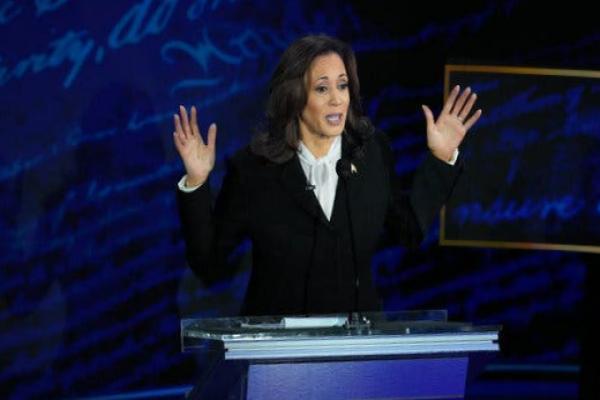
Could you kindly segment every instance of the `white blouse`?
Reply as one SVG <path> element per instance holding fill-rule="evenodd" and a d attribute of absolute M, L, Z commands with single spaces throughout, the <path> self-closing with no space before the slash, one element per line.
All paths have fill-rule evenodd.
<path fill-rule="evenodd" d="M 338 180 L 338 176 L 336 170 L 336 165 L 342 154 L 341 141 L 341 136 L 337 136 L 331 145 L 327 154 L 319 159 L 315 158 L 308 148 L 307 148 L 301 140 L 298 150 L 298 154 L 301 165 L 309 183 L 314 188 L 314 192 L 328 220 L 331 219 Z"/>

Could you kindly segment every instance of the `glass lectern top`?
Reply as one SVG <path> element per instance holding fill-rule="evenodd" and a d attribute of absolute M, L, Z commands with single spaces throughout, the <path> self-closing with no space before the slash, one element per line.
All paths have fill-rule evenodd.
<path fill-rule="evenodd" d="M 388 334 L 399 335 L 446 333 L 468 333 L 475 329 L 470 323 L 460 322 L 451 322 L 447 320 L 447 312 L 443 310 L 416 310 L 387 313 L 379 312 L 362 313 L 359 320 L 355 319 L 350 322 L 347 314 L 300 316 L 268 316 L 201 319 L 182 319 L 181 324 L 181 333 L 184 338 L 233 341 L 242 340 L 270 340 L 275 338 L 280 340 L 316 337 L 322 338 L 327 337 L 360 336 L 371 335 L 384 336 Z M 477 332 L 486 331 L 486 327 L 478 326 Z M 489 327 L 490 332 L 498 328 Z"/>
<path fill-rule="evenodd" d="M 182 351 L 215 352 L 227 360 L 292 360 L 370 357 L 394 357 L 419 354 L 461 353 L 479 351 L 495 351 L 499 350 L 498 335 L 500 326 L 474 326 L 470 323 L 448 321 L 446 310 L 421 310 L 386 313 L 377 312 L 373 313 L 299 316 L 274 316 L 197 319 L 185 319 L 181 321 L 181 337 Z"/>

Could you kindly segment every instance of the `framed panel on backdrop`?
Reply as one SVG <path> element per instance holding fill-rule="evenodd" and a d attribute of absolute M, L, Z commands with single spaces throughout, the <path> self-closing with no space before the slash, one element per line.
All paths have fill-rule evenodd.
<path fill-rule="evenodd" d="M 478 107 L 483 108 L 483 115 L 461 145 L 460 151 L 465 160 L 464 173 L 441 214 L 440 245 L 504 248 L 541 249 L 600 253 L 600 71 L 568 70 L 541 68 L 493 66 L 447 65 L 445 69 L 445 98 L 454 85 L 469 86 L 478 94 Z"/>

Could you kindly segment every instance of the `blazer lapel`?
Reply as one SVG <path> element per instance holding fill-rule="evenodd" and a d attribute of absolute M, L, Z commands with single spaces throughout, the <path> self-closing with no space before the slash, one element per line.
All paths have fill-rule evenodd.
<path fill-rule="evenodd" d="M 284 164 L 281 176 L 282 183 L 284 187 L 298 205 L 313 217 L 319 218 L 322 222 L 327 223 L 328 222 L 316 197 L 313 190 L 307 188 L 308 184 L 307 180 L 297 155 L 295 154 L 293 158 Z"/>

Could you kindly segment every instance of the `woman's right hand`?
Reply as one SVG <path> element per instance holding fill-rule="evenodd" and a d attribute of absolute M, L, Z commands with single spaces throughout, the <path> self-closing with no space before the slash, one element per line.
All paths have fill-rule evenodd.
<path fill-rule="evenodd" d="M 181 105 L 179 108 L 179 115 L 174 114 L 174 124 L 175 130 L 173 134 L 175 146 L 184 164 L 187 175 L 186 186 L 191 187 L 201 185 L 206 181 L 215 164 L 215 147 L 217 128 L 215 123 L 211 124 L 208 131 L 207 143 L 205 143 L 200 133 L 197 122 L 197 112 L 194 106 L 191 107 L 191 115 L 188 120 L 187 109 Z"/>

